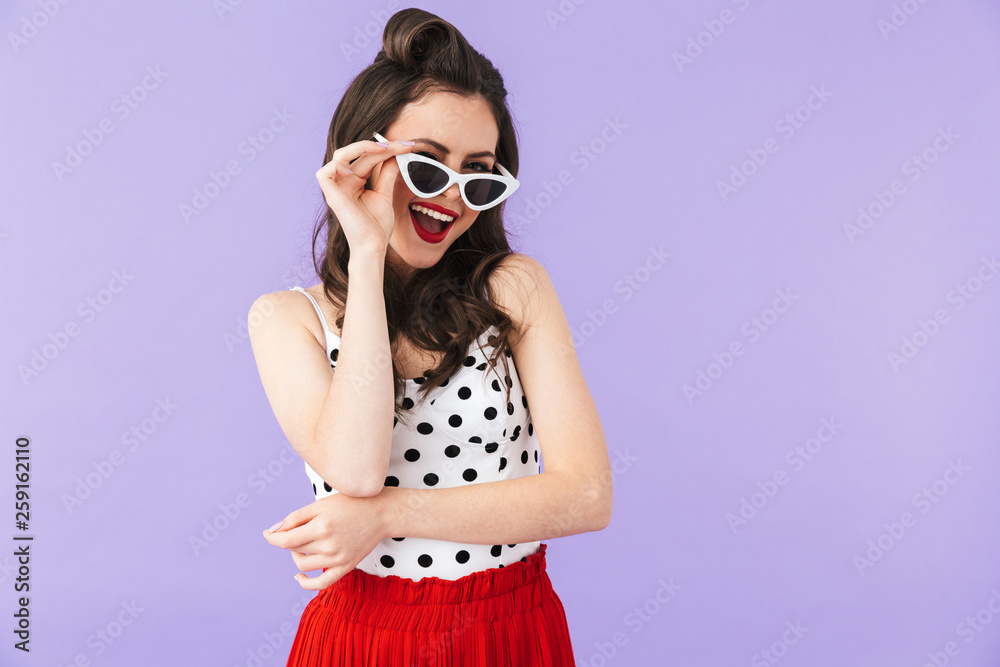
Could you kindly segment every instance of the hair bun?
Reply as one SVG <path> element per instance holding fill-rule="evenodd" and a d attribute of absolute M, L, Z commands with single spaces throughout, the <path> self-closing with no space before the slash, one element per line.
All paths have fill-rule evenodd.
<path fill-rule="evenodd" d="M 421 72 L 438 70 L 449 63 L 454 63 L 459 49 L 467 45 L 464 38 L 454 26 L 437 16 L 426 11 L 416 8 L 408 8 L 395 13 L 386 24 L 383 36 L 383 56 L 407 69 Z"/>

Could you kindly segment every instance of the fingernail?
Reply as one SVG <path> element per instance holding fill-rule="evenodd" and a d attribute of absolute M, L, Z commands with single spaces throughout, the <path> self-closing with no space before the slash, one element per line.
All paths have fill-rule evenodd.
<path fill-rule="evenodd" d="M 410 140 L 397 140 L 396 143 L 397 143 L 410 146 L 415 145 L 415 142 Z"/>
<path fill-rule="evenodd" d="M 389 147 L 390 144 L 386 142 L 382 142 L 380 141 L 375 143 L 378 145 L 384 147 Z"/>
<path fill-rule="evenodd" d="M 272 526 L 268 529 L 269 532 L 273 532 L 279 528 L 280 528 L 283 523 L 283 520 L 278 522 Z"/>

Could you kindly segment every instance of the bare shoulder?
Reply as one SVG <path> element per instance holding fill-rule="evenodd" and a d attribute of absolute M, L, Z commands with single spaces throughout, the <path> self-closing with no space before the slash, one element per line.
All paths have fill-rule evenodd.
<path fill-rule="evenodd" d="M 280 335 L 292 328 L 302 327 L 310 331 L 319 344 L 325 348 L 325 336 L 322 330 L 322 326 L 312 305 L 307 298 L 296 290 L 286 289 L 263 294 L 254 301 L 248 313 L 248 331 L 251 339 L 268 337 L 272 334 Z M 329 306 L 323 307 L 325 299 L 320 291 L 318 295 L 315 288 L 305 288 L 321 305 L 330 327 L 335 327 L 329 315 Z"/>
<path fill-rule="evenodd" d="M 503 258 L 490 278 L 494 296 L 499 306 L 508 312 L 517 325 L 527 328 L 537 324 L 544 315 L 553 301 L 558 302 L 554 287 L 547 271 L 538 260 L 528 255 L 519 253 L 512 253 Z"/>

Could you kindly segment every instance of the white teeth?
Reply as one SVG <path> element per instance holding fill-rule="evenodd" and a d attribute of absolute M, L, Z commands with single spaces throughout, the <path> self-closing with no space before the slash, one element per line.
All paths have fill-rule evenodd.
<path fill-rule="evenodd" d="M 416 204 L 414 204 L 409 207 L 414 210 L 419 211 L 439 220 L 446 222 L 450 222 L 454 220 L 453 216 L 449 216 Z"/>

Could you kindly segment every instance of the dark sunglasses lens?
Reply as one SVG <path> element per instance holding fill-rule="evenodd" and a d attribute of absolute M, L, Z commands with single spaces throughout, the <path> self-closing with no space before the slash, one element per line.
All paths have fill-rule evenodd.
<path fill-rule="evenodd" d="M 475 179 L 468 182 L 465 187 L 465 193 L 470 202 L 477 206 L 484 206 L 493 202 L 500 198 L 507 191 L 507 186 L 502 182 L 490 179 Z"/>
<path fill-rule="evenodd" d="M 429 193 L 437 191 L 447 183 L 448 177 L 444 171 L 436 166 L 423 162 L 411 161 L 408 165 L 408 173 L 412 182 L 416 188 L 420 190 L 424 193 Z"/>

